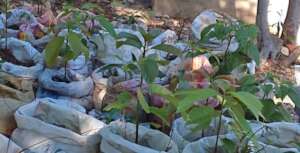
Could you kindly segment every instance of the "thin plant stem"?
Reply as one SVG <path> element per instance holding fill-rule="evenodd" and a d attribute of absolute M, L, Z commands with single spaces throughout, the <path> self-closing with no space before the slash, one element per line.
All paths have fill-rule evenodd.
<path fill-rule="evenodd" d="M 137 102 L 136 107 L 136 128 L 135 135 L 136 135 L 135 139 L 135 143 L 138 144 L 139 128 L 139 115 L 138 113 L 140 109 L 139 102 Z M 145 41 L 145 45 L 143 47 L 143 51 L 142 58 L 144 58 L 146 54 L 147 43 Z M 140 77 L 140 82 L 139 86 L 141 89 L 142 91 L 143 82 L 143 78 L 144 80 L 142 73 Z"/>
<path fill-rule="evenodd" d="M 218 145 L 219 137 L 221 129 L 222 124 L 221 126 L 222 120 L 223 110 L 223 106 L 225 99 L 225 95 L 223 95 L 221 104 L 220 108 L 221 106 L 221 110 L 219 118 L 217 132 L 217 136 L 214 149 L 214 153 L 217 153 Z"/>
<path fill-rule="evenodd" d="M 224 57 L 224 65 L 226 65 L 227 59 L 228 54 L 230 45 L 232 40 L 233 36 L 230 36 L 229 39 L 225 52 Z"/>

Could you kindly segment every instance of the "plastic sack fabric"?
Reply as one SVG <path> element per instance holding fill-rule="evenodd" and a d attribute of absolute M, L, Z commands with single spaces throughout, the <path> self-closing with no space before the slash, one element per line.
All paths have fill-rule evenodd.
<path fill-rule="evenodd" d="M 97 69 L 92 73 L 92 77 L 94 84 L 94 88 L 92 96 L 93 102 L 96 110 L 101 110 L 103 106 L 103 100 L 107 92 L 108 87 L 110 82 L 108 78 L 104 78 L 101 72 L 97 72 L 100 70 L 98 69 Z"/>
<path fill-rule="evenodd" d="M 300 137 L 300 123 L 277 122 L 276 122 L 265 124 L 260 123 L 254 124 L 256 126 L 253 126 L 253 131 L 258 131 L 256 135 L 257 139 L 262 142 L 268 145 L 272 145 L 277 147 L 290 148 L 295 148 L 299 147 Z"/>
<path fill-rule="evenodd" d="M 3 71 L 20 77 L 31 78 L 36 79 L 38 76 L 42 71 L 44 67 L 43 64 L 43 58 L 42 58 L 40 53 L 33 47 L 32 47 L 30 43 L 20 40 L 10 37 L 12 38 L 8 38 L 7 42 L 7 46 L 13 57 L 20 62 L 25 63 L 30 63 L 30 65 L 26 66 L 22 65 L 18 65 L 14 63 L 6 62 L 2 64 L 2 69 Z M 0 41 L 0 45 L 1 49 L 5 49 L 6 45 L 5 44 L 5 39 L 1 39 Z"/>
<path fill-rule="evenodd" d="M 0 72 L 0 131 L 1 133 L 9 136 L 16 127 L 16 123 L 14 117 L 14 112 L 21 106 L 26 104 L 34 99 L 33 82 L 33 80 L 16 77 L 12 75 L 2 72 Z"/>
<path fill-rule="evenodd" d="M 3 153 L 19 153 L 19 152 L 23 150 L 14 142 L 8 138 L 3 135 L 0 134 L 0 152 Z M 25 151 L 24 153 L 26 153 Z"/>
<path fill-rule="evenodd" d="M 171 135 L 172 139 L 177 145 L 180 151 L 184 151 L 182 150 L 186 147 L 185 146 L 204 137 L 216 135 L 217 131 L 218 120 L 217 119 L 212 121 L 209 127 L 205 130 L 194 131 L 193 133 L 192 129 L 193 125 L 187 125 L 183 118 L 177 118 L 173 123 L 173 127 Z M 220 134 L 226 134 L 228 131 L 228 125 L 231 121 L 231 119 L 223 116 L 222 119 L 222 127 L 220 131 Z"/>
<path fill-rule="evenodd" d="M 199 140 L 195 142 L 189 144 L 184 148 L 183 153 L 214 153 L 214 149 L 216 140 L 216 136 L 212 136 L 210 137 L 206 137 Z M 289 152 L 294 153 L 299 153 L 299 151 L 295 148 L 281 148 L 270 145 L 267 145 L 261 142 L 257 142 L 259 143 L 254 147 L 256 148 L 249 148 L 251 149 L 250 153 L 285 153 Z M 225 135 L 221 135 L 217 145 L 218 149 L 218 153 L 226 153 L 224 145 L 221 139 L 225 138 L 235 141 L 235 139 L 233 135 L 229 134 Z"/>
<path fill-rule="evenodd" d="M 60 95 L 73 97 L 74 98 L 80 98 L 86 96 L 87 96 L 92 92 L 93 86 L 93 80 L 90 78 L 92 77 L 82 78 L 83 79 L 68 82 L 64 82 L 56 81 L 53 79 L 56 77 L 63 78 L 64 76 L 64 71 L 62 70 L 53 70 L 47 69 L 40 75 L 39 80 L 40 84 L 42 88 L 55 92 Z"/>
<path fill-rule="evenodd" d="M 15 116 L 17 122 L 18 128 L 13 132 L 12 136 L 12 140 L 19 144 L 23 148 L 28 148 L 30 151 L 38 153 L 54 153 L 58 152 L 71 153 L 98 153 L 101 137 L 99 136 L 99 132 L 106 124 L 85 114 L 76 110 L 73 106 L 63 105 L 59 105 L 42 99 L 38 99 L 30 104 L 25 105 L 21 107 L 16 111 Z"/>
<path fill-rule="evenodd" d="M 5 29 L 4 18 L 1 14 L 0 16 L 0 32 L 4 30 Z"/>
<path fill-rule="evenodd" d="M 104 32 L 103 31 L 102 36 L 94 36 L 93 41 L 98 45 L 96 53 L 97 54 L 97 58 L 101 60 L 104 64 L 121 64 L 130 63 L 133 59 L 132 55 L 133 55 L 137 58 L 138 57 L 140 57 L 141 53 L 140 49 L 137 48 L 132 46 L 127 45 L 123 45 L 118 48 L 116 46 L 116 40 L 108 33 Z M 118 34 L 125 32 L 130 33 L 138 37 L 141 42 L 145 42 L 140 32 L 129 29 L 121 28 L 117 28 L 119 29 L 115 29 Z M 102 53 L 100 54 L 97 53 Z"/>
<path fill-rule="evenodd" d="M 8 18 L 7 22 L 8 26 L 12 26 L 15 25 L 19 26 L 23 24 L 38 24 L 38 22 L 36 18 L 32 13 L 25 9 L 19 8 L 17 8 L 9 11 L 11 14 Z"/>
<path fill-rule="evenodd" d="M 134 144 L 135 136 L 135 125 L 131 123 L 126 123 L 118 121 L 110 123 L 106 128 L 102 129 L 100 133 L 102 137 L 102 140 L 100 148 L 102 153 L 179 153 L 176 145 L 171 139 L 171 138 L 164 134 L 159 131 L 146 128 L 147 127 L 139 126 L 139 144 Z"/>
<path fill-rule="evenodd" d="M 25 102 L 29 102 L 33 100 L 34 98 L 34 93 L 33 88 L 34 80 L 25 78 L 17 77 L 13 75 L 4 72 L 0 72 L 0 98 L 9 98 L 14 99 Z"/>
<path fill-rule="evenodd" d="M 250 126 L 255 133 L 256 139 L 258 143 L 251 148 L 253 153 L 284 153 L 288 152 L 299 153 L 300 151 L 296 148 L 299 148 L 300 136 L 299 131 L 300 123 L 294 123 L 280 122 L 266 123 L 256 122 L 252 121 L 254 122 L 250 122 Z M 216 140 L 216 136 L 208 136 L 210 137 L 205 137 L 193 142 L 187 144 L 184 149 L 182 153 L 213 153 L 215 145 Z M 225 152 L 223 144 L 221 140 L 222 138 L 226 138 L 236 142 L 236 138 L 232 132 L 223 136 L 221 132 L 221 134 L 218 145 L 218 152 L 222 153 Z"/>

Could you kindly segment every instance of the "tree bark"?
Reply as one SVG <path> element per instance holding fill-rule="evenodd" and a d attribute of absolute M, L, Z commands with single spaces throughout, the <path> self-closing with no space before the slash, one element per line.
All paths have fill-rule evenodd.
<path fill-rule="evenodd" d="M 288 66 L 295 62 L 300 55 L 300 47 L 298 46 L 299 47 L 295 47 L 292 51 L 292 52 L 287 58 L 282 61 L 282 64 L 286 66 Z"/>
<path fill-rule="evenodd" d="M 276 56 L 279 51 L 279 46 L 280 42 L 276 37 L 271 35 L 269 31 L 268 16 L 268 14 L 269 0 L 258 0 L 257 14 L 256 21 L 256 25 L 257 25 L 259 29 L 258 40 L 258 48 L 260 49 L 261 53 L 261 58 L 262 62 L 263 62 L 270 58 L 275 59 Z"/>
<path fill-rule="evenodd" d="M 299 32 L 300 24 L 300 0 L 290 0 L 289 2 L 289 6 L 286 20 L 285 21 L 283 29 L 283 33 L 282 38 L 285 46 L 287 46 L 291 53 L 288 58 L 284 59 L 282 63 L 286 65 L 289 65 L 296 61 L 300 54 L 299 53 L 299 49 L 300 48 L 296 47 L 300 45 L 300 30 Z"/>

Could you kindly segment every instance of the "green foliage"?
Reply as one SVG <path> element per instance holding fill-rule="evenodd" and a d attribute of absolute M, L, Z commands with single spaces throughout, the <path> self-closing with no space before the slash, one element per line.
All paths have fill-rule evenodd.
<path fill-rule="evenodd" d="M 151 48 L 154 49 L 159 50 L 169 53 L 179 56 L 183 55 L 182 54 L 181 51 L 175 47 L 171 45 L 164 44 L 160 44 Z"/>
<path fill-rule="evenodd" d="M 114 38 L 118 37 L 111 23 L 106 17 L 102 15 L 104 11 L 96 3 L 92 3 L 86 2 L 80 8 L 76 8 L 73 3 L 65 3 L 63 7 L 63 12 L 62 10 L 61 16 L 66 16 L 71 17 L 69 21 L 68 19 L 67 24 L 59 25 L 60 28 L 69 28 L 73 29 L 77 28 L 82 29 L 80 30 L 84 32 L 88 31 L 87 34 L 89 34 L 94 31 L 99 30 L 93 25 L 92 29 L 87 29 L 86 26 L 86 21 L 96 22 L 97 21 L 101 24 L 101 28 L 110 33 L 110 35 L 114 37 Z"/>
<path fill-rule="evenodd" d="M 261 102 L 260 102 L 258 98 L 253 95 L 249 93 L 245 92 L 231 92 L 230 94 L 240 102 L 242 103 L 251 111 L 254 116 L 258 119 L 258 118 L 261 114 L 261 113 L 263 106 Z"/>
<path fill-rule="evenodd" d="M 95 17 L 106 31 L 110 33 L 110 35 L 114 37 L 115 38 L 117 38 L 117 34 L 115 30 L 114 29 L 113 25 L 112 24 L 108 19 L 101 15 L 97 16 L 99 17 Z"/>
<path fill-rule="evenodd" d="M 211 89 L 194 89 L 192 90 L 188 90 L 180 91 L 176 93 L 174 93 L 178 96 L 182 96 L 182 98 L 179 102 L 178 107 L 178 112 L 182 112 L 186 111 L 191 108 L 194 104 L 195 101 L 204 100 L 205 100 L 210 97 L 216 96 L 217 94 L 217 92 Z"/>
<path fill-rule="evenodd" d="M 53 29 L 61 30 L 59 29 L 68 28 L 68 33 L 63 37 L 56 37 L 50 41 L 45 50 L 45 56 L 46 64 L 49 68 L 55 65 L 57 57 L 62 56 L 64 60 L 65 64 L 70 60 L 77 58 L 82 53 L 87 59 L 89 55 L 89 51 L 84 42 L 83 36 L 72 31 L 75 29 L 77 30 L 79 29 L 84 32 L 86 29 L 85 21 L 89 20 L 93 22 L 97 21 L 101 24 L 102 28 L 108 32 L 114 37 L 116 38 L 117 36 L 112 24 L 104 16 L 100 15 L 91 15 L 90 9 L 98 13 L 102 13 L 97 4 L 91 3 L 85 3 L 79 8 L 74 7 L 72 4 L 68 3 L 68 4 L 64 5 L 62 13 L 60 13 L 59 17 L 65 16 L 69 16 L 69 19 L 64 23 L 58 25 Z M 67 44 L 63 45 L 65 41 Z"/>
<path fill-rule="evenodd" d="M 56 37 L 52 39 L 47 45 L 45 49 L 45 61 L 47 66 L 49 67 L 53 67 L 55 65 L 57 57 L 59 56 L 59 54 L 64 42 L 64 38 L 62 37 Z"/>
<path fill-rule="evenodd" d="M 46 65 L 49 67 L 53 67 L 56 63 L 58 56 L 59 56 L 63 57 L 65 65 L 69 60 L 75 59 L 81 54 L 83 54 L 87 59 L 89 55 L 89 53 L 88 49 L 82 42 L 82 36 L 73 32 L 69 30 L 65 37 L 62 37 L 58 36 L 53 38 L 47 45 L 45 51 L 45 57 Z M 66 41 L 67 42 L 64 47 L 64 42 Z"/>
<path fill-rule="evenodd" d="M 137 36 L 133 34 L 126 32 L 122 32 L 120 33 L 119 34 L 119 39 L 117 41 L 117 46 L 118 48 L 122 46 L 123 45 L 127 45 L 135 47 L 139 49 L 141 49 L 143 46 L 143 44 Z"/>
<path fill-rule="evenodd" d="M 83 54 L 87 60 L 87 57 L 88 59 L 89 53 L 88 49 L 82 42 L 82 38 L 80 34 L 77 34 L 71 31 L 68 34 L 67 38 L 68 40 L 70 49 L 75 53 L 75 57 L 77 57 L 80 53 L 84 53 Z"/>
<path fill-rule="evenodd" d="M 146 113 L 150 113 L 150 109 L 148 103 L 146 101 L 142 91 L 139 87 L 137 90 L 137 95 L 138 101 L 142 108 Z"/>
<path fill-rule="evenodd" d="M 228 153 L 234 153 L 237 145 L 236 144 L 235 142 L 229 139 L 225 138 L 221 139 L 221 140 L 223 144 L 224 148 L 224 150 Z"/>
<path fill-rule="evenodd" d="M 244 77 L 239 80 L 239 84 L 240 86 L 239 90 L 242 91 L 249 92 L 253 94 L 257 93 L 259 91 L 258 82 L 256 80 L 254 75 L 245 75 Z"/>
<path fill-rule="evenodd" d="M 261 83 L 255 79 L 255 76 L 251 75 L 247 75 L 242 78 L 239 82 L 240 86 L 239 89 L 240 91 L 249 92 L 253 94 L 255 94 L 259 92 L 262 93 L 262 96 L 258 98 L 261 100 L 261 104 L 263 105 L 262 111 L 263 118 L 260 118 L 265 122 L 285 121 L 289 122 L 292 121 L 290 113 L 284 108 L 281 102 L 277 103 L 274 102 L 273 97 L 269 96 L 275 94 L 275 97 L 282 100 L 287 96 L 293 97 L 292 100 L 295 101 L 295 105 L 298 101 L 298 96 L 296 93 L 295 89 L 292 85 L 292 84 L 285 81 L 280 81 L 270 73 L 267 73 L 261 81 L 264 82 L 268 82 L 266 83 Z M 248 119 L 252 119 L 247 112 L 246 113 L 246 117 L 247 115 Z"/>
<path fill-rule="evenodd" d="M 164 124 L 170 127 L 171 126 L 170 124 L 169 115 L 172 113 L 168 111 L 169 110 L 164 107 L 160 108 L 156 107 L 150 107 L 150 112 L 161 119 L 163 121 L 163 125 Z"/>
<path fill-rule="evenodd" d="M 212 107 L 208 106 L 199 106 L 201 107 L 196 107 L 191 109 L 187 114 L 183 115 L 183 117 L 188 124 L 191 124 L 196 125 L 193 129 L 193 130 L 206 129 L 208 128 L 212 120 L 218 115 L 217 111 L 215 111 Z"/>
<path fill-rule="evenodd" d="M 155 60 L 151 58 L 148 57 L 148 58 L 141 59 L 139 62 L 140 72 L 141 70 L 141 75 L 145 77 L 144 78 L 147 83 L 152 83 L 154 81 L 158 74 L 159 70 L 158 71 L 158 66 Z"/>
<path fill-rule="evenodd" d="M 224 55 L 221 59 L 223 64 L 220 65 L 220 72 L 218 73 L 224 74 L 229 73 L 234 69 L 249 62 L 250 60 L 251 59 L 255 61 L 258 66 L 260 61 L 259 58 L 259 52 L 257 48 L 255 43 L 257 35 L 257 29 L 255 25 L 249 25 L 242 23 L 234 23 L 218 22 L 215 24 L 210 25 L 203 30 L 201 34 L 201 39 L 199 42 L 201 48 L 201 44 L 205 44 L 207 43 L 212 39 L 216 39 L 221 41 L 222 42 L 225 40 L 229 41 L 228 42 L 228 46 L 231 44 L 234 39 L 239 43 L 239 47 L 238 47 L 237 51 L 233 52 L 234 53 L 229 52 L 227 47 L 227 49 Z"/>
<path fill-rule="evenodd" d="M 295 87 L 294 87 L 289 83 L 284 83 L 280 84 L 280 85 L 276 87 L 275 95 L 277 98 L 281 98 L 282 100 L 287 96 L 289 96 L 296 106 L 296 107 L 300 108 L 300 99 L 299 95 L 298 95 L 296 90 Z"/>
<path fill-rule="evenodd" d="M 119 111 L 123 111 L 127 106 L 128 108 L 128 103 L 132 98 L 131 94 L 128 92 L 123 92 L 117 96 L 117 98 L 116 102 L 111 103 L 111 104 L 106 106 L 104 109 L 106 111 L 110 111 L 114 109 Z"/>
<path fill-rule="evenodd" d="M 266 122 L 274 122 L 283 121 L 292 122 L 292 118 L 289 112 L 284 108 L 282 104 L 276 104 L 273 102 L 274 101 L 269 99 L 267 100 L 262 101 L 263 107 L 262 113 L 263 113 Z"/>

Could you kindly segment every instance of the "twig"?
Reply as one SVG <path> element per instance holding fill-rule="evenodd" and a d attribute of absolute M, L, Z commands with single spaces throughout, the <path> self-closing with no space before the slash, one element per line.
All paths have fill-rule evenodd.
<path fill-rule="evenodd" d="M 215 144 L 214 153 L 217 153 L 217 147 L 218 149 L 217 145 L 218 146 L 219 137 L 221 128 L 223 111 L 223 106 L 225 99 L 225 94 L 223 94 L 222 102 L 221 103 L 220 108 L 221 106 L 220 110 L 221 110 L 218 123 L 217 136 Z"/>

